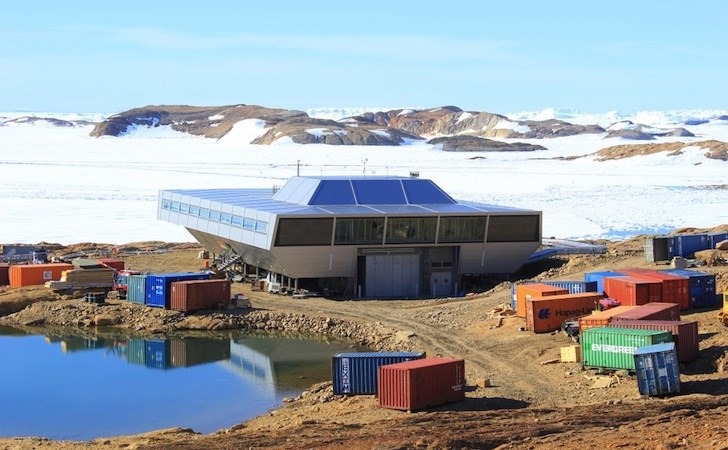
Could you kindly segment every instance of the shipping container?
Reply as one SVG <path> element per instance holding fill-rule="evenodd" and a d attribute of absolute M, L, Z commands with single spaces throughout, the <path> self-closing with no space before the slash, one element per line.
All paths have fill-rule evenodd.
<path fill-rule="evenodd" d="M 678 393 L 680 390 L 680 376 L 675 347 L 673 343 L 663 343 L 636 348 L 634 356 L 638 386 L 640 394 L 649 396 L 654 395 L 661 395 Z"/>
<path fill-rule="evenodd" d="M 709 248 L 714 249 L 716 248 L 717 244 L 725 240 L 728 240 L 728 232 L 713 232 L 707 234 L 708 240 Z"/>
<path fill-rule="evenodd" d="M 360 353 L 340 353 L 332 356 L 332 371 L 333 393 L 339 395 L 377 394 L 379 366 L 422 359 L 426 356 L 425 352 L 362 352 Z"/>
<path fill-rule="evenodd" d="M 685 258 L 693 258 L 695 252 L 708 249 L 710 246 L 707 234 L 682 234 L 680 235 L 676 235 L 677 247 L 676 256 L 681 256 Z"/>
<path fill-rule="evenodd" d="M 646 238 L 644 248 L 645 259 L 648 262 L 669 261 L 676 256 L 676 236 L 656 236 Z"/>
<path fill-rule="evenodd" d="M 381 366 L 379 370 L 378 389 L 379 405 L 386 408 L 413 411 L 428 407 L 465 400 L 465 393 L 464 360 L 452 358 L 426 358 L 424 359 Z"/>
<path fill-rule="evenodd" d="M 133 303 L 140 304 L 144 304 L 146 299 L 146 281 L 147 275 L 142 274 L 140 275 L 132 275 L 128 276 L 127 283 L 127 291 L 126 300 Z"/>
<path fill-rule="evenodd" d="M 145 340 L 145 362 L 147 367 L 157 369 L 168 369 L 170 366 L 170 361 L 171 357 L 170 352 L 170 343 L 166 340 Z"/>
<path fill-rule="evenodd" d="M 579 318 L 579 331 L 581 332 L 588 329 L 596 327 L 608 326 L 614 316 L 630 310 L 636 308 L 636 306 L 620 306 L 602 311 L 595 311 L 588 315 Z"/>
<path fill-rule="evenodd" d="M 96 260 L 96 261 L 105 266 L 113 269 L 117 271 L 117 272 L 125 269 L 125 264 L 123 260 L 114 258 L 100 258 Z"/>
<path fill-rule="evenodd" d="M 641 305 L 652 302 L 661 302 L 662 287 L 661 282 L 644 278 L 631 276 L 622 276 L 620 277 L 606 277 L 604 280 L 604 288 L 606 296 L 619 301 L 622 306 L 634 306 Z"/>
<path fill-rule="evenodd" d="M 613 321 L 626 320 L 664 320 L 671 321 L 680 320 L 680 312 L 679 305 L 674 303 L 653 302 L 643 305 L 642 305 L 614 316 Z"/>
<path fill-rule="evenodd" d="M 55 263 L 49 264 L 10 265 L 9 269 L 9 283 L 10 287 L 19 287 L 35 285 L 42 285 L 49 281 L 59 281 L 63 271 L 75 268 L 72 264 Z"/>
<path fill-rule="evenodd" d="M 644 268 L 631 268 L 627 269 L 621 269 L 626 273 L 631 276 L 649 279 L 662 282 L 662 290 L 661 297 L 663 302 L 674 303 L 679 304 L 681 309 L 689 309 L 690 305 L 689 284 L 689 279 L 685 277 L 677 275 Z"/>
<path fill-rule="evenodd" d="M 680 363 L 686 363 L 697 359 L 699 355 L 699 346 L 698 323 L 695 321 L 674 321 L 652 320 L 615 320 L 611 325 L 612 327 L 668 331 L 673 335 L 673 341 L 675 344 Z"/>
<path fill-rule="evenodd" d="M 146 363 L 146 345 L 144 339 L 131 338 L 126 340 L 126 356 L 127 360 L 130 364 L 145 365 Z"/>
<path fill-rule="evenodd" d="M 151 274 L 147 275 L 146 281 L 145 305 L 155 307 L 165 308 L 168 309 L 170 305 L 171 283 L 179 281 L 200 280 L 205 280 L 210 278 L 210 273 L 199 273 L 187 272 L 185 273 L 177 273 Z"/>
<path fill-rule="evenodd" d="M 7 264 L 0 264 L 0 286 L 9 285 L 9 265 Z"/>
<path fill-rule="evenodd" d="M 537 283 L 545 284 L 561 288 L 567 289 L 569 294 L 589 292 L 597 292 L 597 285 L 595 282 L 575 281 L 544 280 Z M 516 304 L 516 285 L 533 284 L 538 282 L 532 281 L 523 281 L 511 285 L 511 308 L 515 311 L 517 307 Z"/>
<path fill-rule="evenodd" d="M 202 338 L 186 338 L 184 339 L 175 339 L 171 340 L 170 345 L 171 354 L 170 363 L 172 367 L 187 367 L 211 363 L 218 361 L 229 360 L 231 355 L 229 340 L 218 340 Z"/>
<path fill-rule="evenodd" d="M 596 282 L 596 292 L 603 294 L 605 293 L 604 284 L 604 279 L 610 277 L 615 277 L 624 276 L 625 274 L 612 271 L 604 271 L 600 272 L 591 272 L 585 273 L 584 277 L 586 282 Z"/>
<path fill-rule="evenodd" d="M 690 306 L 694 308 L 699 308 L 712 307 L 716 305 L 716 275 L 698 271 L 685 269 L 670 269 L 663 272 L 674 275 L 687 277 L 689 285 L 689 298 Z"/>
<path fill-rule="evenodd" d="M 170 309 L 188 312 L 199 310 L 210 309 L 216 308 L 220 305 L 229 305 L 231 298 L 231 281 L 224 279 L 216 279 L 214 280 L 202 280 L 180 281 L 171 283 L 170 304 Z"/>
<path fill-rule="evenodd" d="M 601 368 L 620 370 L 635 370 L 634 352 L 636 348 L 665 342 L 672 342 L 672 336 L 671 332 L 610 327 L 597 327 L 586 330 L 581 333 L 580 340 L 582 351 L 582 359 L 584 367 Z"/>
<path fill-rule="evenodd" d="M 545 296 L 569 294 L 568 289 L 553 286 L 542 283 L 529 283 L 525 284 L 516 284 L 515 289 L 516 303 L 515 307 L 516 315 L 520 317 L 526 317 L 526 300 L 529 298 L 540 298 Z"/>
<path fill-rule="evenodd" d="M 527 329 L 539 333 L 555 331 L 560 330 L 562 322 L 567 319 L 587 315 L 596 309 L 597 302 L 603 297 L 595 292 L 581 293 L 551 296 L 540 298 L 534 298 L 527 300 L 527 315 L 526 319 Z"/>

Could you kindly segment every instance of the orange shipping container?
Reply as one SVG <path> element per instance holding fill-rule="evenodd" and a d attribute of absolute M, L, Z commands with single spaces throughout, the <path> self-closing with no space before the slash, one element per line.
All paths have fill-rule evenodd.
<path fill-rule="evenodd" d="M 191 280 L 187 281 L 171 282 L 170 309 L 182 311 L 191 311 L 216 308 L 220 303 L 229 304 L 231 299 L 231 284 L 230 280 Z"/>
<path fill-rule="evenodd" d="M 561 295 L 557 295 L 527 300 L 527 329 L 539 333 L 555 331 L 559 330 L 563 321 L 567 319 L 586 315 L 595 310 L 598 300 L 603 297 L 597 293 L 590 292 Z"/>
<path fill-rule="evenodd" d="M 680 305 L 680 309 L 688 309 L 690 305 L 689 278 L 670 274 L 650 269 L 638 268 L 631 268 L 629 269 L 620 269 L 620 271 L 629 275 L 661 282 L 662 288 L 662 301 L 669 303 L 676 303 Z"/>
<path fill-rule="evenodd" d="M 630 276 L 622 276 L 620 277 L 608 277 L 604 279 L 604 288 L 605 294 L 609 297 L 619 301 L 622 306 L 634 306 L 643 305 L 652 302 L 661 302 L 662 294 L 662 282 L 640 277 Z"/>
<path fill-rule="evenodd" d="M 10 266 L 9 274 L 10 282 L 10 287 L 19 287 L 35 285 L 42 285 L 49 281 L 59 281 L 63 271 L 75 269 L 72 264 L 32 264 L 28 265 L 14 265 Z"/>
<path fill-rule="evenodd" d="M 608 326 L 612 320 L 613 317 L 636 308 L 636 306 L 620 306 L 602 311 L 595 311 L 590 314 L 579 319 L 579 331 L 580 333 L 587 329 L 602 326 Z"/>
<path fill-rule="evenodd" d="M 540 283 L 534 283 L 530 284 L 516 284 L 516 315 L 520 317 L 526 317 L 526 303 L 527 299 L 538 298 L 554 295 L 560 295 L 569 294 L 568 289 L 562 288 Z"/>

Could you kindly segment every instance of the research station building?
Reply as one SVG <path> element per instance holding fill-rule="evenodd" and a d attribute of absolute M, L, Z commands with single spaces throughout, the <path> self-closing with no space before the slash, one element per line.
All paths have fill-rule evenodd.
<path fill-rule="evenodd" d="M 384 298 L 403 298 L 456 295 L 461 288 L 463 276 L 514 273 L 541 244 L 542 212 L 455 200 L 430 180 L 410 177 L 320 177 L 296 176 L 279 189 L 231 189 L 161 190 L 158 199 L 158 219 L 183 226 L 211 253 L 233 258 L 246 264 L 267 271 L 269 281 L 289 286 L 320 290 L 347 297 Z"/>

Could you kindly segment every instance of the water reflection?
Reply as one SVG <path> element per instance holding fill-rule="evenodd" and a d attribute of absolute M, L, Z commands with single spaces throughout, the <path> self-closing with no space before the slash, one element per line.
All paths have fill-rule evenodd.
<path fill-rule="evenodd" d="M 279 404 L 283 397 L 296 395 L 311 384 L 330 379 L 330 363 L 332 354 L 352 350 L 346 342 L 305 339 L 299 336 L 273 337 L 238 333 L 159 339 L 131 338 L 115 334 L 77 335 L 62 331 L 49 331 L 44 337 L 0 328 L 0 432 L 0 436 L 45 436 L 57 439 L 87 439 L 118 434 L 128 434 L 175 426 L 189 427 L 202 432 L 211 432 L 258 415 Z"/>

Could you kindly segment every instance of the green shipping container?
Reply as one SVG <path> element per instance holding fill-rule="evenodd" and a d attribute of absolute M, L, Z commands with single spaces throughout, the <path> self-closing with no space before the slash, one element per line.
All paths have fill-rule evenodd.
<path fill-rule="evenodd" d="M 128 363 L 132 364 L 145 365 L 145 355 L 146 357 L 145 348 L 145 339 L 140 339 L 131 338 L 127 339 L 126 352 L 126 356 Z"/>
<path fill-rule="evenodd" d="M 585 330 L 582 334 L 580 339 L 582 354 L 582 359 L 584 367 L 630 370 L 635 370 L 634 352 L 636 348 L 660 343 L 673 342 L 672 334 L 665 331 L 630 329 L 607 327 L 598 327 Z"/>
<path fill-rule="evenodd" d="M 128 288 L 127 291 L 127 296 L 126 300 L 133 303 L 140 304 L 145 304 L 146 294 L 146 275 L 129 275 L 127 283 Z"/>

